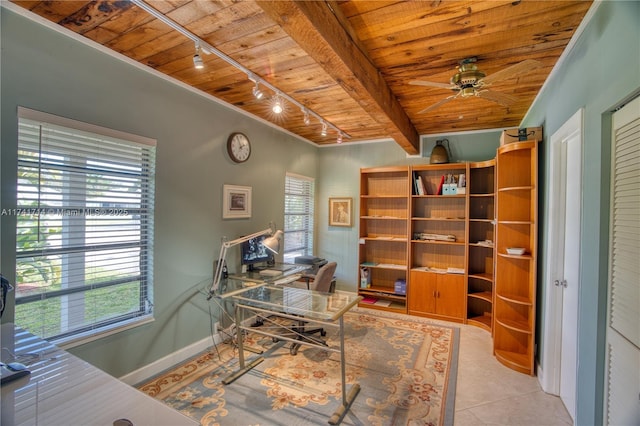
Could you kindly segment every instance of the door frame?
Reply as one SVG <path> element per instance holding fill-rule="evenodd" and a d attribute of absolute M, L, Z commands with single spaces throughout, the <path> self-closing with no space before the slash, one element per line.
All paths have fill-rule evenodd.
<path fill-rule="evenodd" d="M 562 300 L 563 294 L 562 287 L 558 287 L 554 283 L 558 276 L 558 271 L 564 260 L 564 256 L 561 252 L 564 246 L 564 209 L 562 214 L 547 215 L 548 225 L 547 239 L 545 245 L 545 258 L 546 270 L 544 284 L 544 325 L 541 340 L 542 349 L 539 363 L 537 367 L 540 385 L 545 392 L 556 395 L 560 395 L 561 337 L 562 333 L 561 328 L 553 326 L 560 323 L 562 319 Z M 579 133 L 581 158 L 582 164 L 583 126 L 584 108 L 580 108 L 577 112 L 562 125 L 550 138 L 550 168 L 547 201 L 547 212 L 557 211 L 558 206 L 565 197 L 565 184 L 561 178 L 564 165 L 560 160 L 563 141 Z M 582 173 L 578 179 L 583 182 Z"/>

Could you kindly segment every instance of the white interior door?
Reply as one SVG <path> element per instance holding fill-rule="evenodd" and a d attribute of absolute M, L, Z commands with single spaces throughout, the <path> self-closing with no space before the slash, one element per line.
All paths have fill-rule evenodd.
<path fill-rule="evenodd" d="M 577 375 L 577 343 L 578 321 L 578 304 L 580 276 L 580 242 L 582 173 L 581 172 L 582 154 L 581 143 L 582 135 L 580 129 L 577 129 L 561 142 L 566 149 L 566 179 L 564 227 L 564 257 L 560 284 L 562 291 L 562 316 L 560 382 L 560 396 L 571 417 L 575 420 L 576 385 Z"/>
<path fill-rule="evenodd" d="M 545 326 L 543 342 L 542 367 L 539 374 L 542 387 L 546 392 L 559 395 L 572 418 L 575 418 L 575 407 L 577 360 L 577 336 L 580 257 L 582 180 L 582 119 L 583 111 L 579 109 L 551 138 L 551 160 L 549 210 L 549 237 L 547 245 L 547 262 L 548 268 L 545 284 L 546 293 Z"/>

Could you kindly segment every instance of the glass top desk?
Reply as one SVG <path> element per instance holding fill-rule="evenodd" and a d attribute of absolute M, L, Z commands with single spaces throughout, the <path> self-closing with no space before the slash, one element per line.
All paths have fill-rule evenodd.
<path fill-rule="evenodd" d="M 361 298 L 353 293 L 324 293 L 311 290 L 267 283 L 254 286 L 247 286 L 239 280 L 230 279 L 226 282 L 233 287 L 227 290 L 227 295 L 234 300 L 239 363 L 240 369 L 222 381 L 228 385 L 264 360 L 261 355 L 246 364 L 242 336 L 244 331 L 250 332 L 280 340 L 289 341 L 294 344 L 317 347 L 340 354 L 342 402 L 328 422 L 333 425 L 339 424 L 355 399 L 360 389 L 359 383 L 352 385 L 348 393 L 346 393 L 344 339 L 344 314 L 355 306 Z M 337 346 L 330 346 L 322 340 L 301 334 L 300 329 L 305 324 L 311 324 L 338 329 L 339 337 Z M 242 320 L 246 313 L 265 318 L 265 327 L 252 327 L 244 325 Z M 294 325 L 288 325 L 266 319 L 270 317 L 282 318 L 294 321 Z"/>
<path fill-rule="evenodd" d="M 252 287 L 262 286 L 267 284 L 282 285 L 288 284 L 304 278 L 307 271 L 311 269 L 311 265 L 301 264 L 284 264 L 291 267 L 278 276 L 262 276 L 259 271 L 253 271 L 236 274 L 229 274 L 228 278 L 220 280 L 220 288 L 210 292 L 209 298 L 214 297 L 218 299 L 226 299 L 231 297 Z"/>

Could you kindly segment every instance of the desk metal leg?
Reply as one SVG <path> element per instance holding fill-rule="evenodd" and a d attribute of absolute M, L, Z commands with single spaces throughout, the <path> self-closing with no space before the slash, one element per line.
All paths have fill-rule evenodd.
<path fill-rule="evenodd" d="M 235 310 L 235 317 L 237 337 L 237 343 L 239 363 L 239 370 L 233 373 L 223 380 L 222 383 L 226 385 L 231 383 L 263 361 L 264 357 L 261 356 L 252 361 L 247 365 L 245 365 L 244 350 L 243 334 L 241 313 L 241 309 L 236 305 Z"/>
<path fill-rule="evenodd" d="M 344 323 L 342 315 L 339 319 L 340 333 L 339 331 L 340 339 L 340 349 L 341 371 L 342 404 L 334 413 L 329 420 L 329 424 L 334 425 L 340 424 L 349 409 L 353 403 L 360 390 L 360 386 L 357 383 L 353 385 L 348 394 L 346 391 L 346 363 L 344 345 Z"/>

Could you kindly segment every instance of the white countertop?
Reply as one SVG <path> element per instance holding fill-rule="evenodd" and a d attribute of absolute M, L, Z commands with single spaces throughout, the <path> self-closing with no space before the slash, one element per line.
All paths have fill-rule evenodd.
<path fill-rule="evenodd" d="M 13 324 L 3 324 L 1 330 L 2 352 L 2 361 L 6 363 L 16 361 L 23 363 L 32 371 L 31 375 L 3 385 L 1 396 L 1 425 L 6 426 L 14 425 L 79 426 L 97 425 L 112 426 L 117 419 L 128 419 L 134 426 L 151 425 L 166 425 L 170 426 L 191 425 L 199 425 L 195 421 L 71 354 L 45 341 L 19 329 L 15 329 Z"/>

